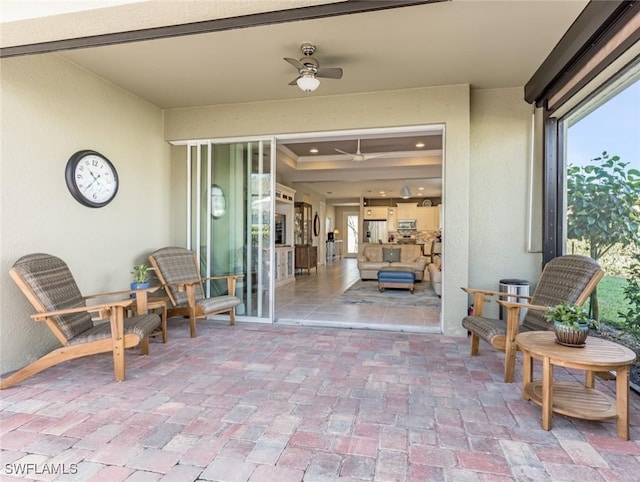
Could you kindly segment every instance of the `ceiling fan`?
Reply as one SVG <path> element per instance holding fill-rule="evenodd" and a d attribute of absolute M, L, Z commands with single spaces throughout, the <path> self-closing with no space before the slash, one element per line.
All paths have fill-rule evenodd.
<path fill-rule="evenodd" d="M 362 154 L 360 147 L 360 137 L 357 140 L 357 149 L 355 153 L 351 153 L 341 150 L 337 148 L 333 148 L 338 152 L 347 155 L 352 156 L 352 161 L 357 162 L 362 162 L 373 158 L 380 157 L 382 154 Z"/>
<path fill-rule="evenodd" d="M 302 43 L 301 48 L 304 57 L 298 60 L 291 58 L 284 58 L 284 60 L 291 64 L 298 70 L 299 76 L 288 84 L 291 85 L 297 85 L 302 90 L 306 92 L 311 92 L 317 89 L 320 83 L 319 78 L 342 79 L 343 72 L 341 68 L 320 68 L 318 61 L 312 56 L 316 49 L 315 45 L 308 43 Z"/>

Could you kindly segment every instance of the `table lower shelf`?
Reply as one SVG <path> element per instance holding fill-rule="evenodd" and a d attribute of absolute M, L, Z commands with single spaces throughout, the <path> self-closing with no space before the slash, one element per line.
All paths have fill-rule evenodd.
<path fill-rule="evenodd" d="M 617 417 L 616 401 L 612 398 L 595 389 L 589 388 L 575 382 L 553 381 L 553 389 L 552 411 L 559 414 L 589 420 L 603 420 Z M 527 384 L 524 389 L 524 393 L 535 403 L 542 406 L 542 381 L 536 380 Z"/>

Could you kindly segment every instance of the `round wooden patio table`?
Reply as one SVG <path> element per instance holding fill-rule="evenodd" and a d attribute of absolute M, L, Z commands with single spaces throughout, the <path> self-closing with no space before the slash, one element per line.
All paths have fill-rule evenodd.
<path fill-rule="evenodd" d="M 621 439 L 629 440 L 629 367 L 636 357 L 633 351 L 621 345 L 597 337 L 589 336 L 584 347 L 570 347 L 557 344 L 554 331 L 533 331 L 518 334 L 516 340 L 518 347 L 523 352 L 523 397 L 534 402 L 542 407 L 542 428 L 549 431 L 552 426 L 552 412 L 589 420 L 600 420 L 617 418 L 617 434 Z M 616 400 L 595 389 L 595 372 L 616 371 Z M 553 366 L 585 370 L 585 382 L 584 386 L 579 383 L 553 380 Z M 533 359 L 542 360 L 542 380 L 533 380 Z"/>

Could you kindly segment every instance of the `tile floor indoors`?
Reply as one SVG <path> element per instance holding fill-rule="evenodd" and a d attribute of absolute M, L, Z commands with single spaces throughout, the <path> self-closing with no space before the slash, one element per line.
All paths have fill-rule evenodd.
<path fill-rule="evenodd" d="M 381 306 L 365 304 L 338 304 L 335 299 L 360 278 L 356 258 L 341 258 L 318 267 L 317 274 L 315 269 L 297 275 L 295 281 L 276 288 L 276 321 L 283 323 L 309 323 L 324 326 L 352 326 L 420 332 L 441 333 L 440 308 L 422 307 Z"/>
<path fill-rule="evenodd" d="M 469 357 L 468 339 L 421 333 L 240 323 L 233 327 L 218 321 L 201 321 L 197 338 L 191 339 L 184 321 L 169 320 L 169 343 L 152 340 L 150 354 L 143 358 L 136 349 L 127 351 L 127 380 L 115 383 L 110 355 L 98 355 L 65 362 L 0 393 L 0 480 L 15 480 L 14 475 L 30 480 L 115 481 L 247 481 L 256 482 L 319 481 L 632 481 L 640 474 L 640 398 L 632 391 L 630 398 L 631 441 L 618 439 L 614 421 L 594 422 L 554 415 L 552 431 L 540 428 L 540 407 L 522 399 L 520 385 L 502 382 L 503 355 L 482 345 L 480 357 Z M 581 374 L 556 367 L 556 378 L 581 378 Z M 597 388 L 610 392 L 614 382 L 597 381 Z M 520 380 L 521 368 L 518 363 L 515 380 Z"/>

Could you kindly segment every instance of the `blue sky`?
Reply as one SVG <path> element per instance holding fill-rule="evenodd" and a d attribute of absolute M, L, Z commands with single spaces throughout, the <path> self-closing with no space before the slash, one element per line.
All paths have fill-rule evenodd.
<path fill-rule="evenodd" d="M 618 155 L 622 161 L 631 163 L 628 168 L 640 169 L 640 80 L 639 80 L 574 125 L 569 128 L 567 149 L 568 163 L 575 165 L 584 165 L 604 151 L 608 152 L 610 156 Z"/>

